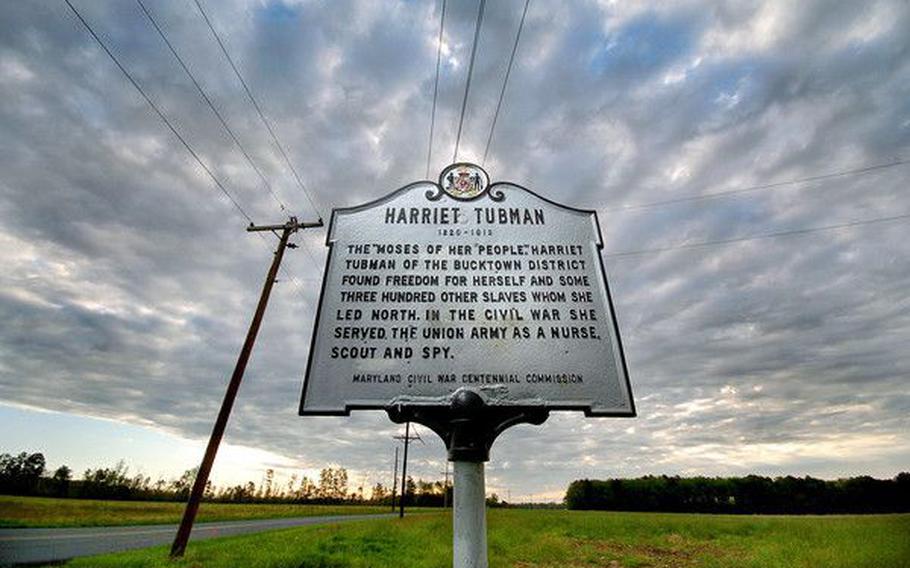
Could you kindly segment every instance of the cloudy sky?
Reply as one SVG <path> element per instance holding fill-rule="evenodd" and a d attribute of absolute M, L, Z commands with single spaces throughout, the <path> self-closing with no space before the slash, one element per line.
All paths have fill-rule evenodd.
<path fill-rule="evenodd" d="M 910 68 L 910 6 L 901 0 L 858 2 L 531 2 L 487 164 L 492 179 L 519 182 L 556 201 L 598 210 L 605 240 L 604 253 L 640 417 L 633 419 L 585 419 L 579 414 L 554 414 L 543 427 L 518 426 L 499 438 L 488 468 L 489 488 L 513 499 L 559 499 L 572 478 L 662 474 L 808 474 L 827 478 L 861 474 L 889 477 L 910 467 L 910 219 L 910 210 Z M 245 220 L 61 1 L 3 2 L 0 15 L 0 452 L 45 451 L 52 467 L 65 462 L 78 470 L 125 460 L 132 470 L 171 477 L 197 464 L 260 289 L 273 243 L 245 233 Z M 146 5 L 268 182 L 268 188 L 217 120 L 136 2 L 72 2 L 244 210 L 258 223 L 281 222 L 289 212 L 307 220 L 376 198 L 425 175 L 441 3 L 418 1 L 239 1 L 202 3 L 313 199 L 298 184 L 192 1 L 145 0 Z M 360 482 L 389 481 L 396 426 L 374 411 L 343 418 L 299 418 L 296 413 L 325 254 L 323 229 L 300 235 L 304 246 L 286 256 L 287 276 L 277 286 L 213 476 L 219 484 L 259 478 L 264 467 L 276 467 L 280 476 L 341 464 Z M 458 159 L 481 160 L 524 0 L 487 2 Z M 431 178 L 451 161 L 478 6 L 474 0 L 448 1 Z M 441 478 L 445 452 L 441 443 L 423 428 L 425 442 L 412 450 L 414 475 Z M 889 167 L 797 183 L 755 187 L 878 165 Z M 757 240 L 748 237 L 832 226 L 841 228 Z M 750 188 L 710 199 L 673 200 Z"/>

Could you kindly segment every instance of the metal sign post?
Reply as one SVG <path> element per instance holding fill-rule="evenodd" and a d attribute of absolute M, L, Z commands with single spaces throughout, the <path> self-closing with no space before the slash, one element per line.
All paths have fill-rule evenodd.
<path fill-rule="evenodd" d="M 489 562 L 487 557 L 484 462 L 455 461 L 454 465 L 455 487 L 453 518 L 453 567 L 458 568 L 487 568 Z"/>
<path fill-rule="evenodd" d="M 506 182 L 490 183 L 486 171 L 471 163 L 456 163 L 443 170 L 438 181 L 415 182 L 373 202 L 359 206 L 334 210 L 327 236 L 329 253 L 301 398 L 300 415 L 347 415 L 353 410 L 384 410 L 394 423 L 419 423 L 433 430 L 444 441 L 454 468 L 454 551 L 456 568 L 487 567 L 484 468 L 493 442 L 505 429 L 517 424 L 542 424 L 553 410 L 581 410 L 588 416 L 635 416 L 635 410 L 620 338 L 600 251 L 603 245 L 596 213 L 555 203 L 521 186 Z"/>
<path fill-rule="evenodd" d="M 205 491 L 206 485 L 238 391 L 269 300 L 270 294 L 286 248 L 297 246 L 288 243 L 289 237 L 299 229 L 324 226 L 321 219 L 315 223 L 300 223 L 292 216 L 287 223 L 281 225 L 259 226 L 250 225 L 246 230 L 250 232 L 262 231 L 281 232 L 279 236 L 279 244 L 267 275 L 257 307 L 232 375 L 190 494 L 189 499 L 170 553 L 171 558 L 180 557 L 184 554 L 198 509 Z"/>
<path fill-rule="evenodd" d="M 522 423 L 541 425 L 548 417 L 548 410 L 529 408 L 508 410 L 491 406 L 473 389 L 463 388 L 453 393 L 449 407 L 421 408 L 390 408 L 386 410 L 394 422 L 418 422 L 433 430 L 446 444 L 449 461 L 454 462 L 453 555 L 455 568 L 487 568 L 484 462 L 489 460 L 490 449 L 497 436 L 510 426 Z"/>

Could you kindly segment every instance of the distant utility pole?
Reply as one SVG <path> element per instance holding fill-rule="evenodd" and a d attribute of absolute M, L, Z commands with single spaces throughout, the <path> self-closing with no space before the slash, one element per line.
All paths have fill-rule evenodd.
<path fill-rule="evenodd" d="M 444 509 L 448 509 L 448 503 L 449 473 L 448 462 L 446 459 L 445 463 L 444 478 L 444 504 L 443 502 Z"/>
<path fill-rule="evenodd" d="M 391 509 L 394 513 L 396 506 L 395 498 L 396 500 L 397 476 L 398 459 L 399 451 L 397 444 L 395 447 L 395 453 L 393 471 L 392 495 L 391 498 Z"/>
<path fill-rule="evenodd" d="M 296 248 L 297 244 L 287 243 L 291 235 L 299 230 L 307 228 L 322 227 L 323 223 L 321 219 L 314 223 L 301 223 L 294 217 L 290 217 L 289 222 L 279 225 L 256 226 L 252 224 L 247 228 L 247 232 L 271 231 L 279 237 L 279 245 L 275 251 L 272 263 L 267 275 L 258 304 L 245 341 L 242 347 L 198 472 L 179 528 L 170 552 L 172 559 L 183 556 L 204 491 L 242 379 L 268 303 L 272 287 L 275 281 L 286 248 Z"/>
<path fill-rule="evenodd" d="M 422 444 L 423 441 L 419 435 L 415 432 L 413 436 L 410 433 L 410 422 L 406 422 L 406 431 L 404 436 L 396 436 L 393 438 L 404 441 L 404 447 L 402 465 L 401 487 L 401 491 L 399 499 L 399 518 L 403 518 L 404 514 L 405 502 L 407 488 L 406 483 L 407 471 L 407 461 L 409 442 L 411 440 L 419 440 Z"/>

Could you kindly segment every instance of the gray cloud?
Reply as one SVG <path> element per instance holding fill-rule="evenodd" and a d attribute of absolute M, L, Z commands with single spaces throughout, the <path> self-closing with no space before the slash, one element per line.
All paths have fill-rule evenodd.
<path fill-rule="evenodd" d="M 494 178 L 514 180 L 560 202 L 598 209 L 608 252 L 636 250 L 907 213 L 907 167 L 718 199 L 631 210 L 616 207 L 784 180 L 906 157 L 910 146 L 910 9 L 897 2 L 674 4 L 663 7 L 532 3 L 488 165 Z M 243 232 L 244 223 L 70 14 L 56 2 L 4 4 L 0 32 L 0 279 L 0 396 L 5 401 L 149 425 L 188 437 L 207 435 L 261 285 L 271 245 Z M 518 494 L 557 495 L 573 477 L 687 472 L 891 475 L 908 467 L 909 268 L 905 221 L 832 232 L 606 260 L 641 416 L 635 420 L 592 420 L 556 414 L 542 427 L 522 426 L 506 433 L 494 448 L 490 486 Z M 424 175 L 439 14 L 434 3 L 205 3 L 322 211 L 371 200 Z M 301 285 L 283 281 L 276 292 L 229 430 L 230 441 L 271 451 L 309 467 L 338 462 L 364 473 L 385 471 L 396 426 L 374 412 L 345 418 L 299 419 L 296 410 L 324 257 L 323 232 L 314 231 L 286 263 Z M 280 220 L 279 210 L 134 4 L 80 2 L 81 10 L 255 220 Z M 192 4 L 150 1 L 149 6 L 281 197 L 302 218 L 315 216 Z M 523 2 L 488 4 L 462 143 L 462 159 L 480 160 Z M 439 171 L 451 158 L 476 8 L 474 3 L 450 3 L 432 170 Z M 442 444 L 430 440 L 417 451 L 416 474 L 435 477 L 442 467 Z"/>

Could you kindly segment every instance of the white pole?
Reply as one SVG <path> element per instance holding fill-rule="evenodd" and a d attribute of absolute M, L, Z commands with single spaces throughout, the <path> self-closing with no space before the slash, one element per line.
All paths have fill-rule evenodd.
<path fill-rule="evenodd" d="M 454 500 L 453 521 L 454 525 L 453 562 L 454 568 L 488 568 L 486 532 L 484 462 L 476 462 L 454 461 Z"/>

